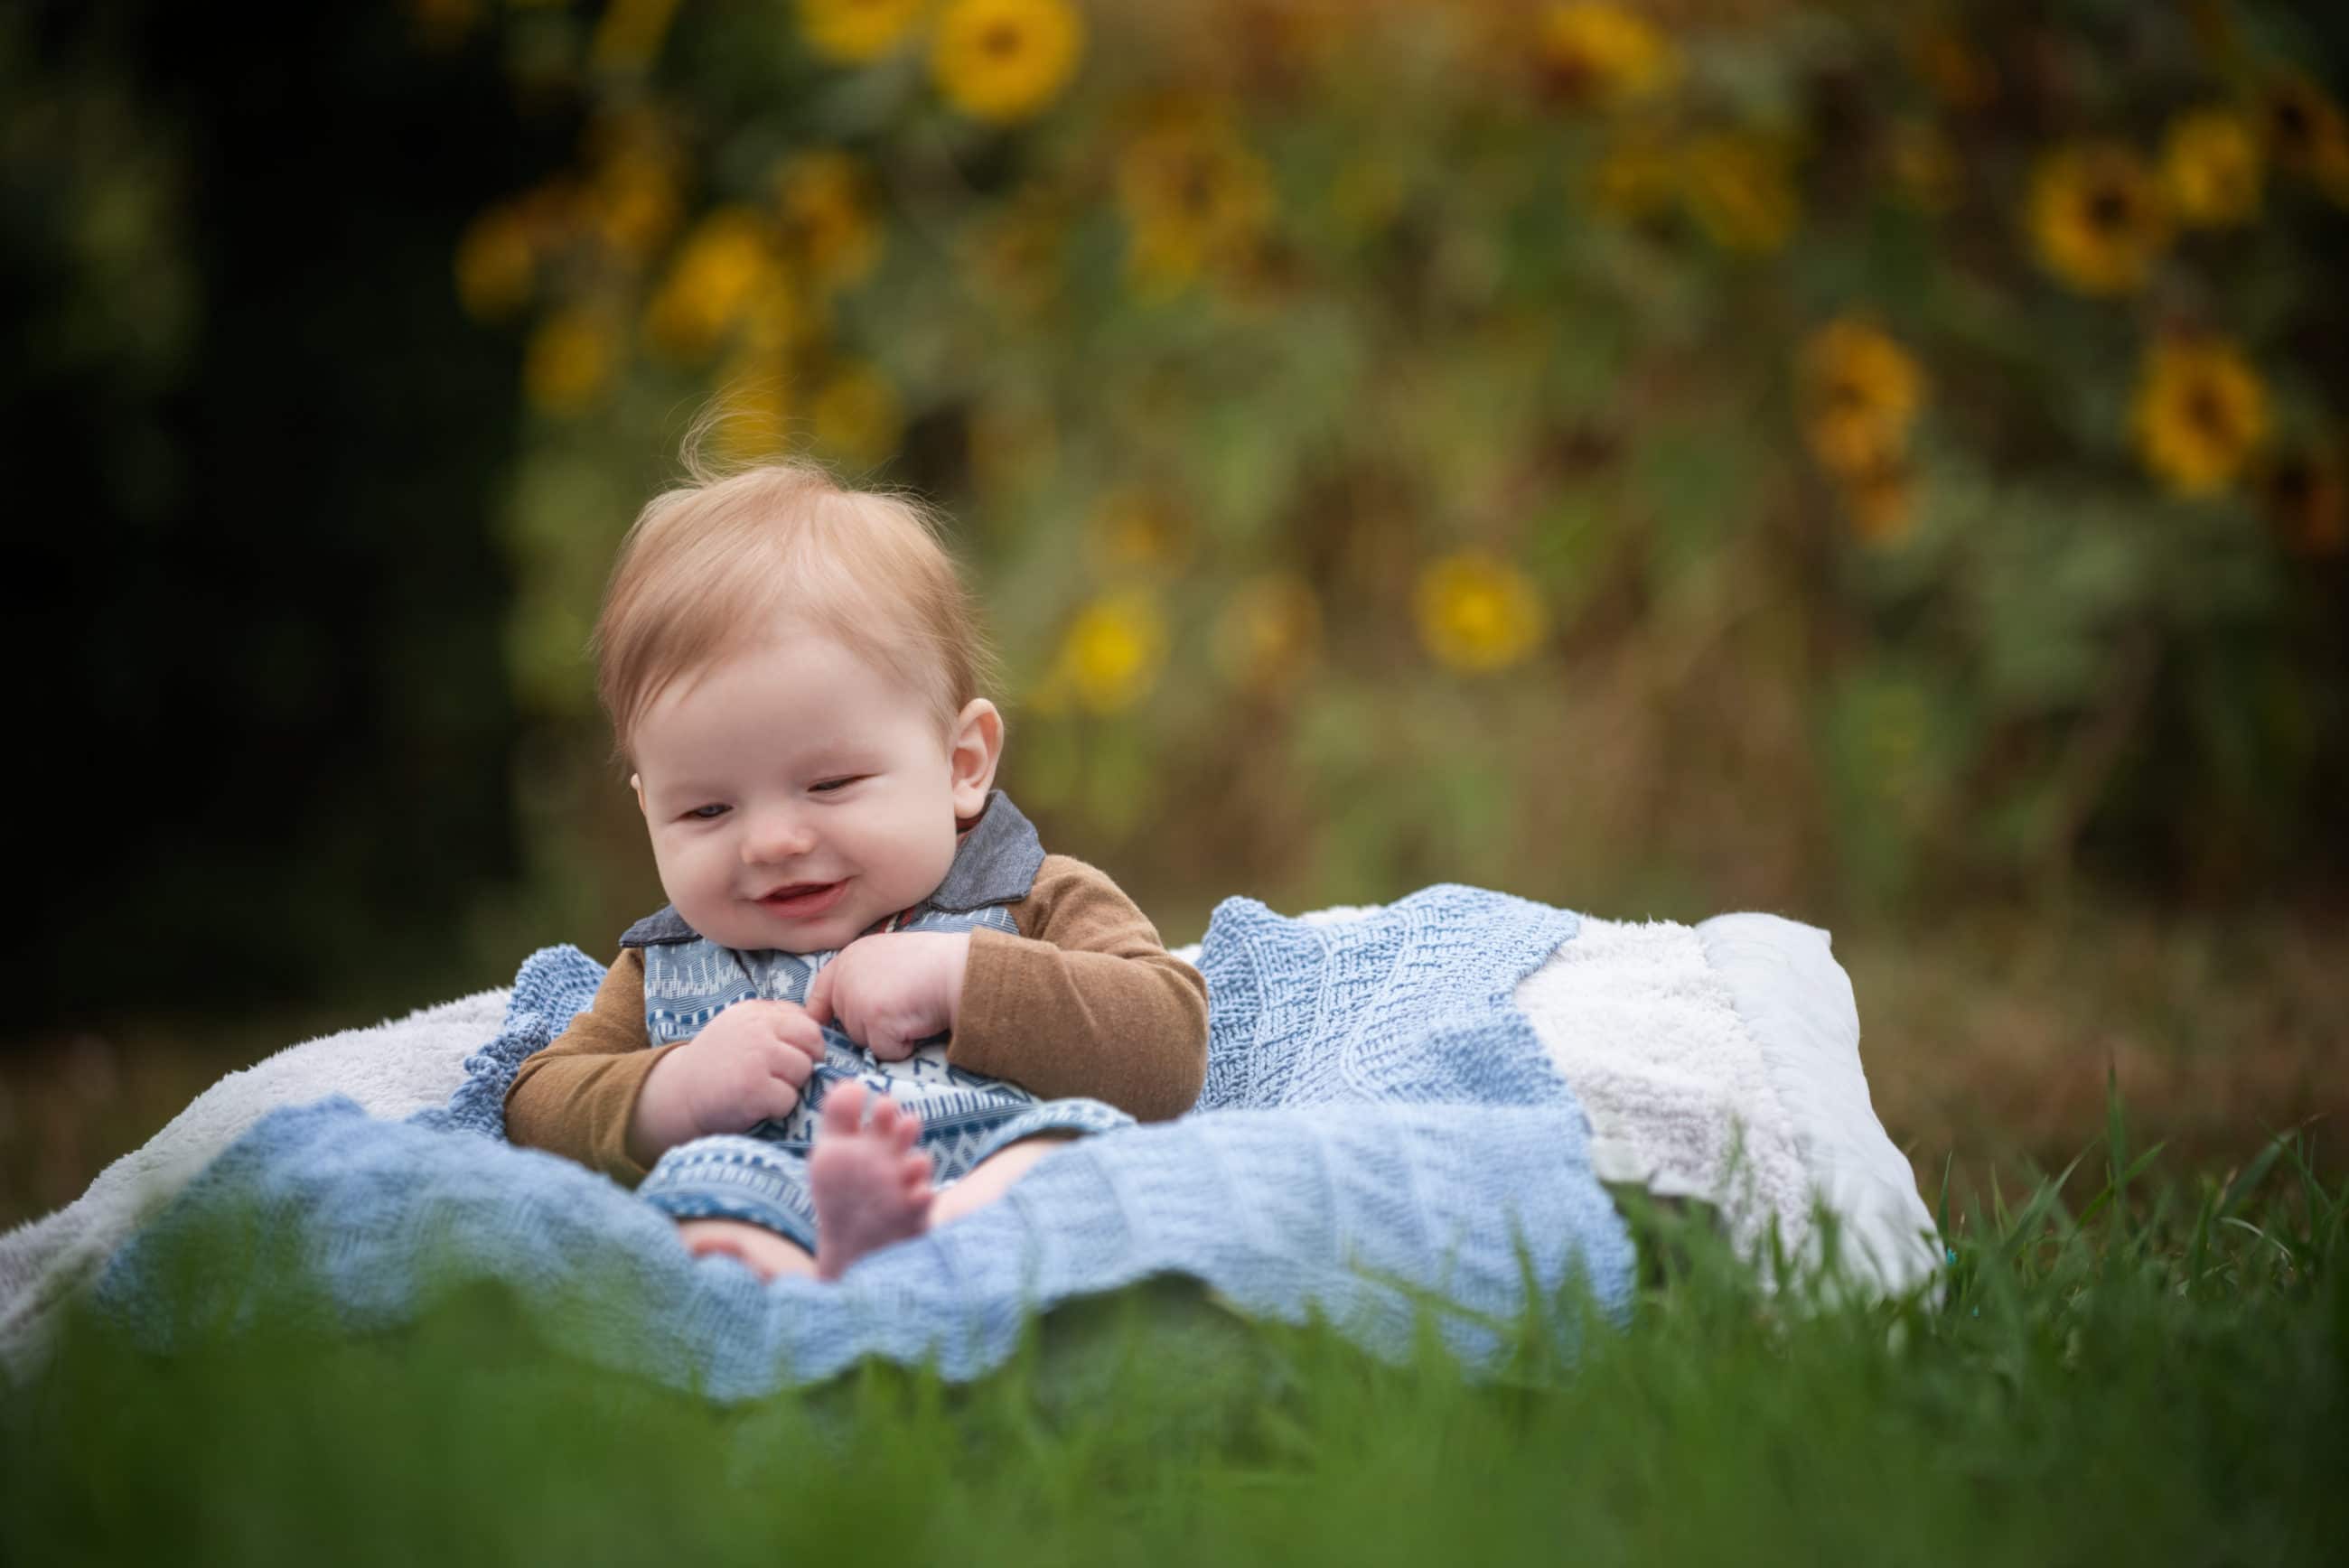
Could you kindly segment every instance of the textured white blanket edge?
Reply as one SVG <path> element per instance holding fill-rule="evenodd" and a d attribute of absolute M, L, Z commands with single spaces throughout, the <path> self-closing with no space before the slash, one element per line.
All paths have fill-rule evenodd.
<path fill-rule="evenodd" d="M 247 1068 L 228 1074 L 195 1099 L 146 1143 L 109 1165 L 74 1203 L 0 1234 L 0 1366 L 19 1374 L 37 1353 L 58 1310 L 133 1232 L 261 1116 L 272 1109 L 345 1093 L 378 1117 L 398 1118 L 445 1101 L 463 1077 L 462 1061 L 498 1032 L 508 993 L 497 988 L 442 1004 L 371 1026 L 350 1029 L 286 1047 Z"/>

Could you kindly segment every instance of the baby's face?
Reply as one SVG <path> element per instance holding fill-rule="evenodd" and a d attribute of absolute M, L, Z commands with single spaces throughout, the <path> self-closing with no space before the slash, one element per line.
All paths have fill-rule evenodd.
<path fill-rule="evenodd" d="M 926 702 L 830 637 L 796 635 L 729 658 L 665 690 L 641 720 L 635 739 L 638 792 L 665 892 L 682 917 L 700 934 L 726 947 L 812 952 L 841 947 L 888 915 L 919 902 L 942 882 L 956 851 L 957 817 L 976 815 L 984 803 L 995 760 L 990 747 L 980 769 L 942 732 Z"/>

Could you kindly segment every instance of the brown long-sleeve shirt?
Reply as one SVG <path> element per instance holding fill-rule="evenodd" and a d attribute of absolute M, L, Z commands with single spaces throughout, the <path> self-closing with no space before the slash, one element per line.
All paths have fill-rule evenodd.
<path fill-rule="evenodd" d="M 1047 855 L 1026 897 L 1008 904 L 1019 934 L 981 927 L 973 930 L 960 1006 L 947 1059 L 956 1067 L 1017 1084 L 1040 1098 L 1086 1097 L 1102 1099 L 1143 1120 L 1173 1119 L 1192 1108 L 1205 1082 L 1207 1031 L 1206 986 L 1198 971 L 1166 953 L 1153 924 L 1105 873 L 1069 856 Z M 523 1063 L 505 1099 L 509 1139 L 565 1155 L 633 1186 L 647 1173 L 627 1151 L 627 1130 L 641 1088 L 661 1055 L 680 1046 L 648 1047 L 642 953 L 624 947 L 592 1003 L 553 1043 Z"/>

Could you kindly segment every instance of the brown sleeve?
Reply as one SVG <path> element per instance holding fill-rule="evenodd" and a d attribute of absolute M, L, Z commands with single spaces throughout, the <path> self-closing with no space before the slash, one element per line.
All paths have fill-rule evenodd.
<path fill-rule="evenodd" d="M 1047 856 L 1028 897 L 1011 908 L 1019 935 L 982 928 L 973 931 L 958 1016 L 948 1051 L 948 1061 L 968 1070 L 1011 1080 L 1041 1098 L 1099 1098 L 1144 1120 L 1169 1119 L 1192 1109 L 1205 1083 L 1207 1037 L 1206 986 L 1198 971 L 1166 953 L 1153 924 L 1104 873 L 1071 857 Z"/>
<path fill-rule="evenodd" d="M 614 961 L 588 1011 L 580 1013 L 548 1047 L 524 1060 L 505 1099 L 508 1140 L 564 1155 L 634 1187 L 647 1171 L 626 1150 L 626 1131 L 639 1091 L 657 1061 L 674 1045 L 647 1049 L 642 952 L 630 947 Z"/>

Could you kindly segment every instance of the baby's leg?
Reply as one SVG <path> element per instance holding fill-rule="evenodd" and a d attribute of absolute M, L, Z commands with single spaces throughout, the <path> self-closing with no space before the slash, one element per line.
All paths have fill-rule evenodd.
<path fill-rule="evenodd" d="M 765 1279 L 813 1273 L 813 1221 L 802 1145 L 738 1135 L 719 1135 L 691 1140 L 665 1152 L 637 1189 L 643 1200 L 678 1223 L 679 1237 L 692 1257 L 731 1256 Z"/>
<path fill-rule="evenodd" d="M 1108 1133 L 1135 1125 L 1133 1116 L 1100 1101 L 1079 1098 L 1068 1098 L 1037 1104 L 997 1129 L 994 1136 L 1001 1144 L 938 1196 L 931 1221 L 935 1224 L 959 1218 L 996 1202 L 1045 1156 L 1079 1137 Z"/>
<path fill-rule="evenodd" d="M 679 1222 L 679 1233 L 689 1253 L 696 1256 L 732 1255 L 765 1280 L 786 1274 L 804 1275 L 816 1274 L 816 1260 L 793 1242 L 763 1226 L 733 1220 L 708 1219 Z"/>
<path fill-rule="evenodd" d="M 986 1159 L 957 1181 L 938 1193 L 931 1210 L 931 1225 L 941 1224 L 960 1217 L 996 1201 L 1037 1161 L 1076 1135 L 1073 1131 L 1041 1133 L 1009 1145 Z"/>

